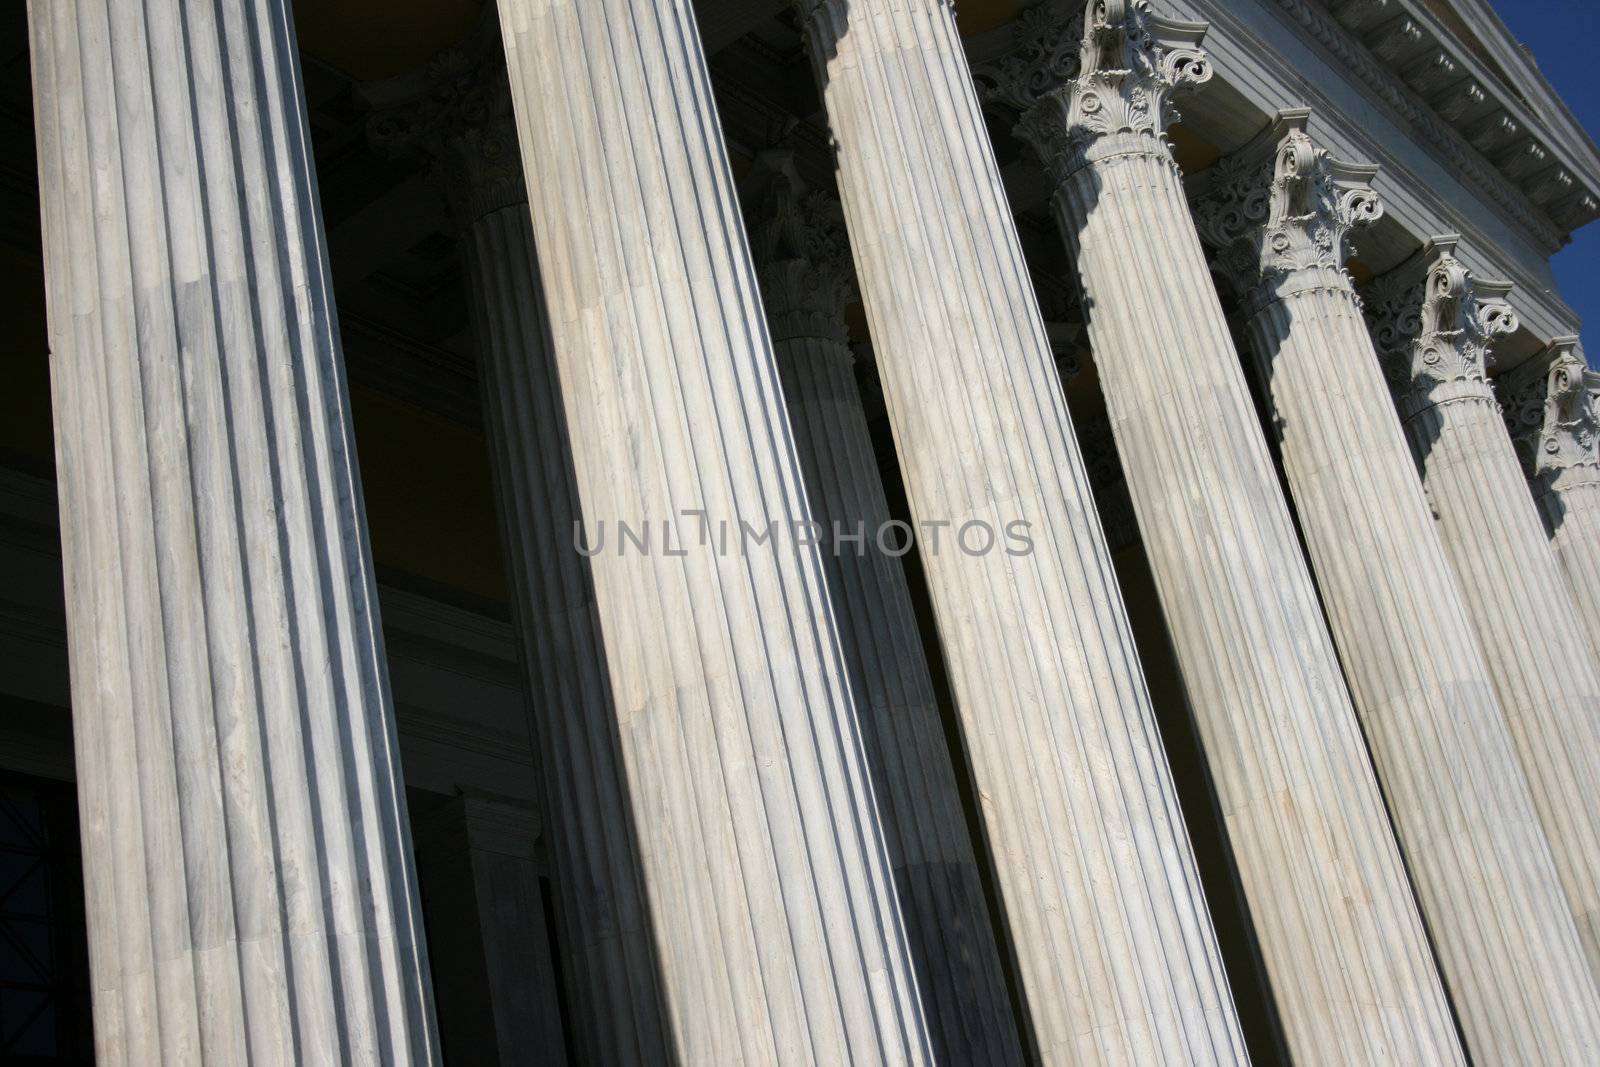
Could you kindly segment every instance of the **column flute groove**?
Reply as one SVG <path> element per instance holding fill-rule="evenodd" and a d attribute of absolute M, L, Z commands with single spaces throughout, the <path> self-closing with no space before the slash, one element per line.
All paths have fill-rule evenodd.
<path fill-rule="evenodd" d="M 513 591 L 512 601 L 531 695 L 530 724 L 538 749 L 551 846 L 569 1019 L 583 1062 L 602 1064 L 657 1063 L 672 1057 L 653 928 L 644 896 L 643 873 L 589 563 L 572 546 L 582 512 L 522 168 L 498 24 L 491 18 L 460 45 L 435 57 L 425 72 L 363 87 L 363 95 L 374 110 L 368 138 L 385 156 L 422 160 L 457 224 L 478 350 L 480 390 Z"/>
<path fill-rule="evenodd" d="M 117 4 L 40 0 L 29 4 L 74 706 L 98 1063 L 213 1062 L 434 1063 L 439 1055 L 388 682 L 291 16 L 282 0 L 148 0 Z"/>
<path fill-rule="evenodd" d="M 867 747 L 904 911 L 938 1058 L 965 1064 L 1020 1064 L 1021 1050 L 929 671 L 902 565 L 877 544 L 891 518 L 855 374 L 845 315 L 856 294 L 839 204 L 821 193 L 806 190 L 787 153 L 760 156 L 744 185 L 744 209 L 788 410 L 813 511 L 852 682 L 866 722 Z"/>
<path fill-rule="evenodd" d="M 870 794 L 861 736 L 818 551 L 791 532 L 810 518 L 690 6 L 675 0 L 501 0 L 498 4 L 561 396 L 568 424 L 596 604 L 661 978 L 671 1055 L 685 1063 L 927 1062 L 928 1041 L 876 806 Z M 650 529 L 654 551 L 622 546 L 615 523 Z M 769 540 L 748 543 L 741 526 L 776 531 Z"/>
<path fill-rule="evenodd" d="M 1370 285 L 1366 303 L 1369 323 L 1416 463 L 1482 646 L 1594 975 L 1600 980 L 1600 813 L 1589 797 L 1600 772 L 1600 672 L 1569 585 L 1550 546 L 1486 375 L 1493 340 L 1517 329 L 1516 318 L 1503 298 L 1510 285 L 1474 279 L 1454 255 L 1456 236 L 1434 237 L 1416 258 Z"/>
<path fill-rule="evenodd" d="M 1600 412 L 1595 401 L 1600 392 L 1600 375 L 1589 369 L 1579 350 L 1576 336 L 1555 339 L 1542 355 L 1497 380 L 1506 422 L 1528 479 L 1555 554 L 1567 578 L 1593 647 L 1600 655 Z"/>
<path fill-rule="evenodd" d="M 1215 166 L 1196 206 L 1200 232 L 1219 251 L 1217 266 L 1242 296 L 1252 353 L 1270 404 L 1287 478 L 1331 626 L 1433 941 L 1471 1053 L 1481 1062 L 1587 1063 L 1600 1054 L 1600 1001 L 1469 613 L 1421 487 L 1344 262 L 1347 231 L 1381 214 L 1369 183 L 1377 168 L 1341 163 L 1317 147 L 1307 132 L 1311 113 L 1285 110 L 1257 140 Z"/>
<path fill-rule="evenodd" d="M 993 104 L 1021 115 L 1017 133 L 1034 148 L 1055 179 L 1054 213 L 1079 272 L 1089 335 L 1139 525 L 1218 796 L 1290 1053 L 1303 1063 L 1460 1063 L 1464 1056 L 1319 603 L 1283 499 L 1165 135 L 1174 91 L 1209 79 L 1210 64 L 1199 47 L 1206 26 L 1158 19 L 1144 0 L 1098 0 L 1080 15 L 1076 4 L 1042 7 L 1024 29 L 1020 53 L 980 73 Z"/>
<path fill-rule="evenodd" d="M 1145 685 L 1045 332 L 949 5 L 943 0 L 810 0 L 802 5 L 810 48 L 838 151 L 839 182 L 851 245 L 913 516 L 922 527 L 924 562 L 1026 1004 L 1039 1051 L 1047 1063 L 1242 1062 L 1246 1056 Z M 993 552 L 968 554 L 951 537 L 973 522 L 987 525 L 1000 540 Z"/>

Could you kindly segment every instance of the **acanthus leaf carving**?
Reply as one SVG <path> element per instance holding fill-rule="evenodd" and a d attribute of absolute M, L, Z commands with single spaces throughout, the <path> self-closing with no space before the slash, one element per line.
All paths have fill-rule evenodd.
<path fill-rule="evenodd" d="M 792 152 L 782 150 L 763 151 L 741 189 L 741 200 L 759 284 L 776 341 L 801 334 L 848 342 L 846 310 L 857 298 L 857 289 L 841 206 L 831 195 L 810 189 L 795 169 Z"/>
<path fill-rule="evenodd" d="M 1080 72 L 1083 43 L 1084 10 L 1082 6 L 1065 0 L 1056 0 L 1026 9 L 1017 16 L 1012 33 L 1016 50 L 1002 58 L 974 69 L 973 74 L 981 96 L 986 102 L 999 104 L 1019 114 L 1027 112 L 1047 96 L 1074 80 Z"/>
<path fill-rule="evenodd" d="M 1350 231 L 1381 218 L 1382 206 L 1370 183 L 1378 168 L 1342 162 L 1315 144 L 1308 133 L 1309 109 L 1286 109 L 1255 141 L 1213 165 L 1207 186 L 1195 197 L 1194 214 L 1201 236 L 1218 252 L 1214 266 L 1244 296 L 1249 314 L 1274 299 L 1308 288 L 1332 288 L 1353 294 L 1353 285 L 1344 264 L 1351 253 Z"/>
<path fill-rule="evenodd" d="M 1506 425 L 1536 493 L 1564 490 L 1581 483 L 1600 483 L 1600 374 L 1593 373 L 1578 352 L 1578 337 L 1570 336 L 1555 338 L 1543 355 L 1497 382 Z"/>
<path fill-rule="evenodd" d="M 373 110 L 367 125 L 368 141 L 378 153 L 392 159 L 413 159 L 423 163 L 462 227 L 493 211 L 523 203 L 527 200 L 508 78 L 501 49 L 497 21 L 490 18 L 462 44 L 437 54 L 423 69 L 397 78 L 362 86 L 361 95 Z"/>
<path fill-rule="evenodd" d="M 1017 18 L 1018 48 L 1014 54 L 982 68 L 974 75 L 984 99 L 1019 114 L 1016 132 L 1061 181 L 1092 160 L 1094 145 L 1109 138 L 1131 137 L 1170 160 L 1165 131 L 1178 117 L 1173 99 L 1180 91 L 1205 83 L 1211 76 L 1211 63 L 1199 46 L 1207 26 L 1154 16 L 1148 0 L 1090 0 L 1085 9 L 1067 0 L 1053 0 Z"/>
<path fill-rule="evenodd" d="M 1505 299 L 1510 284 L 1476 279 L 1454 254 L 1460 239 L 1453 234 L 1433 238 L 1416 257 L 1373 282 L 1367 289 L 1367 320 L 1386 377 L 1405 419 L 1433 405 L 1465 400 L 1496 403 L 1488 381 L 1496 341 L 1515 332 L 1520 323 Z"/>

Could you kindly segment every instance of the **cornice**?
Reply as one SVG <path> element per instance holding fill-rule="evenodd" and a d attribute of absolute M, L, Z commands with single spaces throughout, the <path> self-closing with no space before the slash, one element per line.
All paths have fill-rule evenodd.
<path fill-rule="evenodd" d="M 1474 111 L 1457 112 L 1462 94 L 1481 93 L 1489 115 L 1497 108 L 1526 134 L 1521 143 L 1532 150 L 1510 150 L 1492 161 L 1513 182 L 1534 178 L 1530 196 L 1560 224 L 1566 224 L 1565 211 L 1582 203 L 1575 195 L 1585 185 L 1591 198 L 1600 197 L 1600 150 L 1576 122 L 1571 122 L 1571 113 L 1496 17 L 1491 28 L 1478 18 L 1478 27 L 1458 13 L 1459 27 L 1452 27 L 1435 4 L 1422 0 L 1391 0 L 1388 6 L 1404 12 L 1400 17 L 1417 27 L 1426 46 L 1396 73 L 1453 127 L 1463 131 Z M 1338 17 L 1362 0 L 1321 0 Z M 1600 213 L 1600 203 L 1590 206 L 1590 220 Z M 1450 0 L 1452 8 L 1462 8 L 1461 0 Z M 1444 77 L 1429 77 L 1433 71 Z"/>
<path fill-rule="evenodd" d="M 1591 172 L 1600 170 L 1600 147 L 1573 114 L 1566 102 L 1552 87 L 1528 49 L 1517 41 L 1488 0 L 1451 0 L 1451 9 L 1488 54 L 1491 66 L 1503 73 L 1529 105 Z"/>
<path fill-rule="evenodd" d="M 1556 289 L 1545 263 L 1560 237 L 1546 226 L 1544 235 L 1533 232 L 1503 199 L 1498 200 L 1422 135 L 1415 123 L 1373 85 L 1347 73 L 1335 86 L 1326 75 L 1305 69 L 1285 56 L 1277 39 L 1279 31 L 1301 34 L 1338 74 L 1346 65 L 1290 19 L 1267 25 L 1255 11 L 1255 3 L 1272 8 L 1266 0 L 1248 0 L 1250 16 L 1237 0 L 1162 0 L 1187 17 L 1206 17 L 1213 23 L 1210 37 L 1221 77 L 1241 98 L 1220 113 L 1205 112 L 1195 127 L 1214 124 L 1223 144 L 1238 144 L 1237 122 L 1245 108 L 1271 111 L 1286 100 L 1312 105 L 1325 117 L 1331 140 L 1336 139 L 1346 150 L 1383 163 L 1382 188 L 1388 214 L 1396 226 L 1421 242 L 1431 233 L 1464 232 L 1463 256 L 1483 274 L 1515 280 L 1515 300 L 1528 328 L 1546 337 L 1573 331 L 1579 318 Z M 1394 129 L 1357 118 L 1344 94 L 1347 90 L 1361 93 L 1364 105 L 1382 114 Z M 1435 170 L 1447 173 L 1461 188 L 1438 189 Z"/>
<path fill-rule="evenodd" d="M 1416 15 L 1409 0 L 1273 0 L 1277 7 L 1396 112 L 1414 132 L 1552 252 L 1563 245 L 1573 229 L 1600 215 L 1600 176 L 1568 157 L 1528 107 L 1454 42 L 1440 37 L 1433 17 Z M 1227 7 L 1216 0 L 1205 0 L 1207 7 Z"/>

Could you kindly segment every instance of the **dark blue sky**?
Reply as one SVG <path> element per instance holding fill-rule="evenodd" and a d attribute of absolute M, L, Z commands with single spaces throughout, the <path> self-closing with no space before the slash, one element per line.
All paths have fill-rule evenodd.
<path fill-rule="evenodd" d="M 1516 37 L 1531 50 L 1541 70 L 1593 137 L 1600 137 L 1600 92 L 1596 92 L 1595 49 L 1600 37 L 1600 0 L 1491 0 L 1498 13 Z M 1600 364 L 1600 222 L 1592 222 L 1575 233 L 1572 243 L 1551 260 L 1560 292 L 1583 318 L 1584 350 L 1592 364 Z"/>

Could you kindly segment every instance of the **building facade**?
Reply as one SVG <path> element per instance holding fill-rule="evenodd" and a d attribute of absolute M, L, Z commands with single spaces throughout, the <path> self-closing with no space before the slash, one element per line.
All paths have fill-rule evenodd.
<path fill-rule="evenodd" d="M 0 794 L 1 1054 L 58 1063 L 1600 1063 L 1600 470 L 1596 386 L 1548 258 L 1600 212 L 1600 152 L 1484 0 L 497 0 L 369 5 L 359 0 L 36 0 L 0 22 L 14 159 L 1 165 L 15 385 L 0 402 Z"/>

